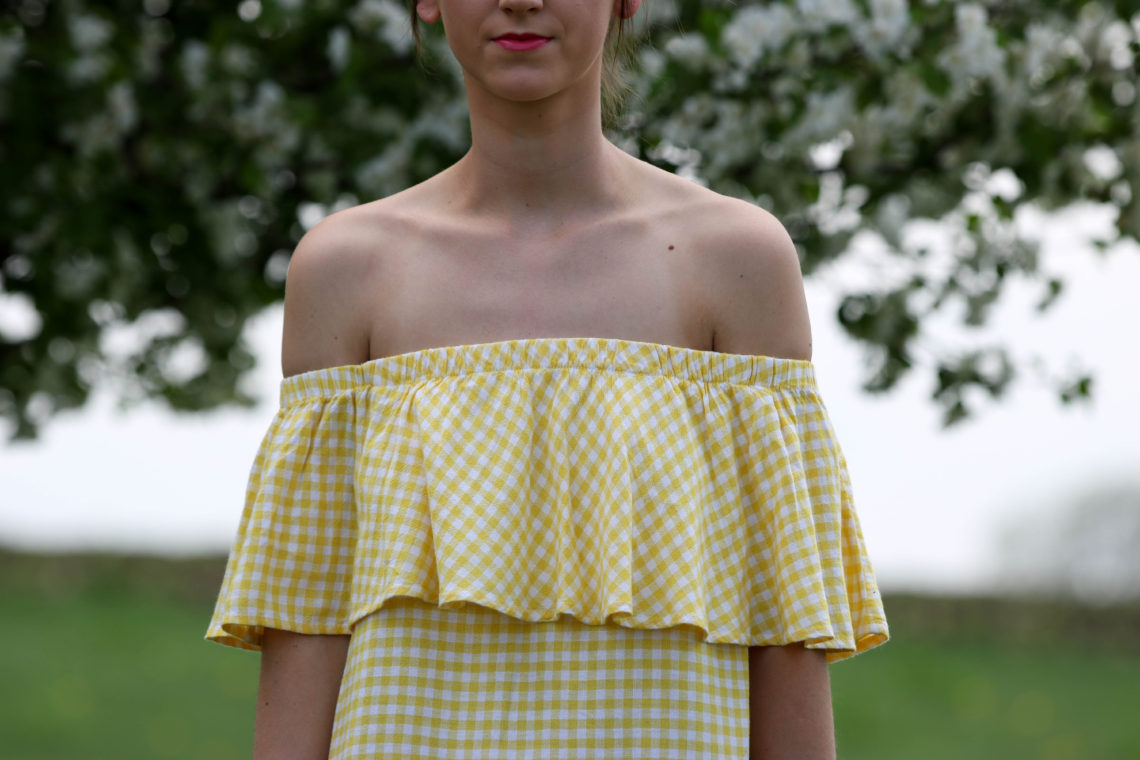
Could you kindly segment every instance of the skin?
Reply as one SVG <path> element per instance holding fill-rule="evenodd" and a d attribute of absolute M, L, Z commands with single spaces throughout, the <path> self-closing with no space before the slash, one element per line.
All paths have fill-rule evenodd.
<path fill-rule="evenodd" d="M 425 23 L 443 22 L 451 46 L 465 71 L 474 146 L 458 163 L 434 177 L 401 193 L 331 215 L 307 233 L 292 256 L 286 290 L 282 361 L 284 376 L 427 348 L 530 337 L 584 336 L 617 337 L 706 350 L 811 360 L 811 331 L 797 253 L 783 226 L 764 209 L 720 195 L 630 157 L 604 139 L 600 114 L 601 53 L 609 20 L 620 3 L 593 0 L 421 0 L 416 11 Z M 303 635 L 270 629 L 265 636 L 255 732 L 255 759 L 326 758 L 349 637 Z M 833 760 L 835 755 L 828 671 L 823 653 L 795 645 L 749 648 L 751 758 Z M 526 53 L 506 52 L 491 40 L 505 32 L 532 32 L 553 38 L 546 47 Z"/>

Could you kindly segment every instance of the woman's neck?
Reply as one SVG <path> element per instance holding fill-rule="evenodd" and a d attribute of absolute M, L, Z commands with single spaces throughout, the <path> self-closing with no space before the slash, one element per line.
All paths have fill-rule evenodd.
<path fill-rule="evenodd" d="M 557 97 L 538 103 L 513 103 L 495 99 L 475 88 L 468 91 L 471 114 L 472 148 L 452 169 L 453 209 L 500 220 L 514 230 L 552 230 L 569 219 L 610 211 L 628 197 L 624 191 L 630 158 L 608 141 L 601 130 L 600 106 L 596 98 Z"/>

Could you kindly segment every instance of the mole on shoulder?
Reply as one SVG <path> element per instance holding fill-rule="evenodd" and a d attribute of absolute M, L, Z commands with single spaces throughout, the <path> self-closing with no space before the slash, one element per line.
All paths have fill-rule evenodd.
<path fill-rule="evenodd" d="M 668 246 L 668 250 L 674 250 L 675 246 L 671 244 Z"/>

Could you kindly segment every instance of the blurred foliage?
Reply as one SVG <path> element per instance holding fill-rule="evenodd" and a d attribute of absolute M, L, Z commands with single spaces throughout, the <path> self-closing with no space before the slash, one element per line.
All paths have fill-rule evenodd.
<path fill-rule="evenodd" d="M 65 598 L 121 594 L 158 599 L 194 606 L 211 608 L 224 576 L 226 557 L 209 556 L 180 558 L 143 555 L 80 552 L 45 554 L 0 548 L 0 593 L 29 594 L 52 598 Z"/>
<path fill-rule="evenodd" d="M 27 329 L 0 328 L 0 411 L 16 438 L 28 438 L 58 410 L 82 406 L 97 383 L 116 387 L 125 401 L 159 397 L 179 411 L 253 402 L 240 383 L 255 360 L 240 336 L 248 317 L 281 298 L 290 252 L 308 227 L 327 213 L 400 190 L 441 170 L 464 153 L 469 141 L 461 77 L 436 27 L 427 31 L 427 67 L 417 61 L 404 5 L 388 0 L 247 0 L 221 5 L 200 0 L 3 0 L 0 32 L 0 300 L 29 314 Z M 783 221 L 799 247 L 806 274 L 844 255 L 860 230 L 880 239 L 903 274 L 844 295 L 837 317 L 850 336 L 868 349 L 867 391 L 886 392 L 915 366 L 933 372 L 933 396 L 948 424 L 968 416 L 974 395 L 1001 396 L 1016 372 L 1006 344 L 932 350 L 920 363 L 924 320 L 947 309 L 971 327 L 983 326 L 1004 285 L 1015 276 L 1041 285 L 1041 310 L 1056 302 L 1064 283 L 1039 267 L 1036 242 L 1014 226 L 1016 210 L 1027 203 L 1051 210 L 1082 199 L 1114 206 L 1118 238 L 1140 238 L 1140 103 L 1136 94 L 1139 17 L 1132 1 L 1021 0 L 990 3 L 817 0 L 750 2 L 654 0 L 643 28 L 650 42 L 633 57 L 630 103 L 609 134 L 630 153 L 770 209 Z M 954 234 L 941 255 L 915 247 L 903 228 L 918 219 L 941 220 Z M 1051 379 L 1063 401 L 1089 397 L 1092 379 L 1081 373 Z"/>

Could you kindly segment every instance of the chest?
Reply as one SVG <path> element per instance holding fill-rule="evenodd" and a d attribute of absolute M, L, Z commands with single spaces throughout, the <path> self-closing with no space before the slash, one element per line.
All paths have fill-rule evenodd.
<path fill-rule="evenodd" d="M 428 346 L 485 342 L 542 336 L 588 336 L 617 337 L 701 348 L 712 344 L 700 287 L 700 264 L 690 245 L 668 230 L 607 228 L 580 230 L 564 236 L 439 235 L 385 255 L 383 298 L 373 305 L 374 321 L 370 345 L 373 356 L 409 351 Z"/>

